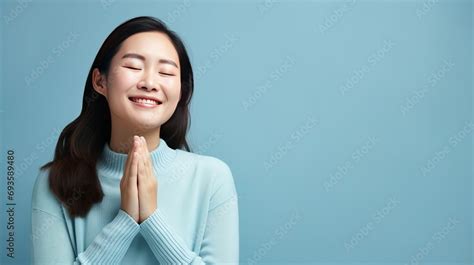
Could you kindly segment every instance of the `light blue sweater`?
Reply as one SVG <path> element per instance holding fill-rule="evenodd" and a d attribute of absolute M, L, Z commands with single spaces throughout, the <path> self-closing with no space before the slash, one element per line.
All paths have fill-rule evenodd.
<path fill-rule="evenodd" d="M 39 264 L 162 264 L 237 264 L 239 260 L 239 232 L 238 199 L 232 174 L 227 164 L 217 158 L 192 153 L 177 149 L 172 149 L 161 138 L 158 147 L 151 152 L 155 173 L 158 180 L 158 209 L 139 225 L 124 211 L 120 209 L 120 190 L 119 185 L 127 155 L 115 152 L 106 143 L 97 165 L 97 171 L 104 195 L 102 202 L 94 205 L 85 218 L 71 218 L 64 207 L 51 192 L 48 185 L 48 170 L 40 171 L 35 182 L 32 198 L 32 264 Z M 87 196 L 87 192 L 77 191 L 74 197 Z"/>

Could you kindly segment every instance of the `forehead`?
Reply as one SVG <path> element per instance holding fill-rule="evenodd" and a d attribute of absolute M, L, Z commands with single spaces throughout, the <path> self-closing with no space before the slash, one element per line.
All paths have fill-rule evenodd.
<path fill-rule="evenodd" d="M 144 56 L 148 60 L 170 59 L 174 61 L 179 65 L 179 57 L 176 50 L 168 36 L 166 34 L 159 32 L 143 32 L 132 35 L 125 40 L 122 44 L 117 54 L 120 59 L 122 54 L 133 52 L 140 54 Z"/>

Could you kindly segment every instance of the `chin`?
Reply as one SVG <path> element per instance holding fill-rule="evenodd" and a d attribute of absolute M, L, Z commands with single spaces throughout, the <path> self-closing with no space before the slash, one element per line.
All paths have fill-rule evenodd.
<path fill-rule="evenodd" d="M 161 127 L 161 125 L 159 122 L 158 124 L 155 122 L 151 123 L 142 121 L 135 121 L 135 125 L 136 127 L 141 128 L 145 130 L 153 130 L 157 129 Z"/>

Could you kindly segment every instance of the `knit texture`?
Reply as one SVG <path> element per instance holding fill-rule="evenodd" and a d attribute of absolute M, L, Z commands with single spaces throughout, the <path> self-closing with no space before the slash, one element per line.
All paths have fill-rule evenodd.
<path fill-rule="evenodd" d="M 48 181 L 48 170 L 39 171 L 33 189 L 31 218 L 32 224 L 32 264 L 231 264 L 239 264 L 239 232 L 238 199 L 232 173 L 228 165 L 220 159 L 212 157 L 170 148 L 164 139 L 160 139 L 159 146 L 150 152 L 155 176 L 158 181 L 157 209 L 145 220 L 139 224 L 124 211 L 120 209 L 120 183 L 128 155 L 112 151 L 108 144 L 104 145 L 102 153 L 97 163 L 97 171 L 104 195 L 103 201 L 94 205 L 86 217 L 71 218 L 65 208 L 50 191 Z M 78 192 L 78 199 L 88 194 L 86 192 Z"/>

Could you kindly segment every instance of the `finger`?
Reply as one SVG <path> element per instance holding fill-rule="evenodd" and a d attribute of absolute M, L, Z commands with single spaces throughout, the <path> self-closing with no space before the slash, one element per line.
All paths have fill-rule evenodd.
<path fill-rule="evenodd" d="M 142 155 L 144 151 L 143 145 L 143 141 L 141 136 L 137 138 L 138 144 L 139 154 Z"/>
<path fill-rule="evenodd" d="M 135 184 L 136 186 L 137 181 L 138 165 L 139 157 L 138 159 L 139 154 L 137 152 L 133 152 L 131 165 L 130 172 L 128 179 L 129 180 L 131 184 Z"/>
<path fill-rule="evenodd" d="M 147 148 L 145 139 L 142 135 L 140 138 L 140 143 L 142 150 L 143 154 L 144 154 Z"/>
<path fill-rule="evenodd" d="M 132 163 L 132 158 L 134 150 L 135 152 L 136 146 L 136 137 L 135 135 L 133 139 L 132 140 L 132 144 L 130 149 L 129 147 L 129 150 L 126 162 L 124 171 L 124 175 L 127 177 L 129 175 L 130 171 L 130 167 Z"/>
<path fill-rule="evenodd" d="M 140 137 L 142 145 L 143 160 L 145 168 L 148 166 L 148 159 L 147 159 L 149 156 L 148 148 L 147 145 L 146 140 L 143 136 L 141 137 Z"/>
<path fill-rule="evenodd" d="M 143 159 L 143 155 L 141 154 L 139 154 L 138 159 L 138 181 L 140 186 L 140 182 L 141 180 L 143 184 L 144 178 L 146 175 L 145 167 L 144 164 Z"/>
<path fill-rule="evenodd" d="M 149 174 L 148 166 L 149 168 L 148 161 L 149 154 L 145 138 L 142 136 L 141 138 L 140 136 L 142 152 L 140 153 L 142 154 L 141 158 L 143 162 L 143 171 L 144 175 L 142 176 L 146 177 L 150 175 Z"/>
<path fill-rule="evenodd" d="M 152 166 L 151 155 L 148 149 L 147 142 L 146 144 L 146 139 L 143 137 L 142 139 L 144 144 L 145 154 L 144 162 L 145 166 L 151 174 L 151 172 L 150 171 Z"/>

